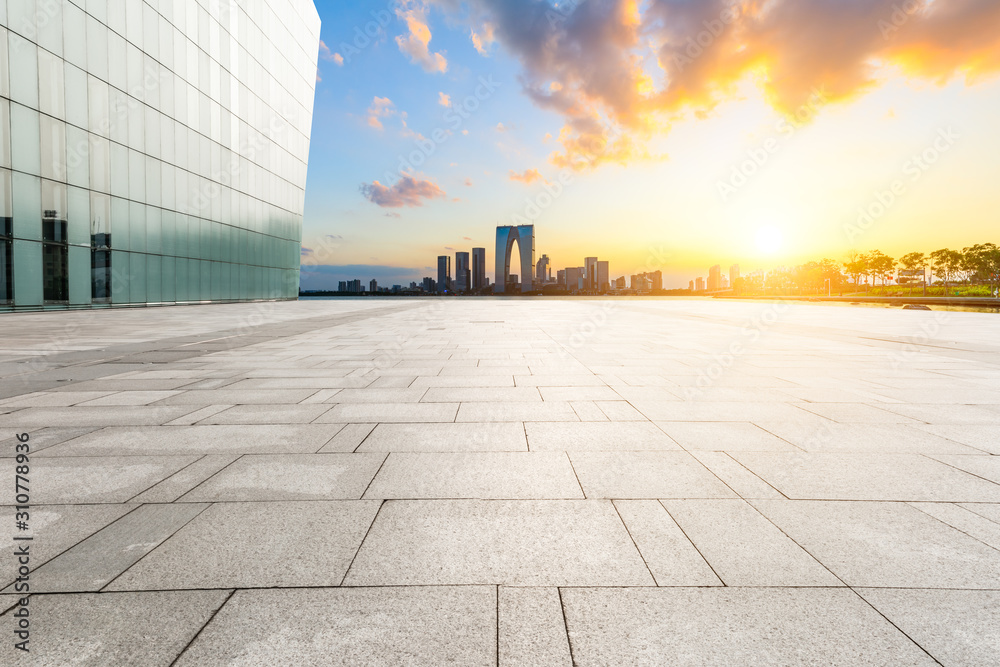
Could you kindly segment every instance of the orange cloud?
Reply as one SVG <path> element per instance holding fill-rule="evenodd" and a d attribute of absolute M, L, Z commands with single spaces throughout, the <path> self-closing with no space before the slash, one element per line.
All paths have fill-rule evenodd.
<path fill-rule="evenodd" d="M 363 196 L 371 202 L 381 207 L 391 208 L 408 207 L 421 207 L 425 200 L 446 197 L 446 193 L 437 185 L 429 180 L 422 180 L 410 175 L 404 175 L 395 183 L 391 186 L 383 185 L 377 180 L 370 184 L 361 184 L 360 189 Z"/>
<path fill-rule="evenodd" d="M 450 96 L 442 92 L 439 92 L 439 98 L 438 103 L 442 106 L 451 108 L 452 104 Z"/>
<path fill-rule="evenodd" d="M 427 72 L 436 73 L 443 73 L 447 71 L 448 65 L 446 58 L 442 53 L 430 52 L 429 43 L 433 37 L 427 23 L 426 16 L 427 10 L 426 6 L 413 0 L 402 0 L 400 7 L 396 9 L 396 16 L 406 23 L 409 34 L 396 36 L 396 42 L 401 52 L 408 56 L 413 63 L 418 64 Z"/>
<path fill-rule="evenodd" d="M 509 175 L 510 180 L 524 183 L 525 184 L 530 184 L 538 180 L 545 180 L 536 169 L 527 169 L 522 173 L 518 174 L 515 170 L 510 170 Z"/>
<path fill-rule="evenodd" d="M 817 97 L 826 103 L 850 100 L 878 86 L 893 68 L 907 75 L 942 83 L 960 76 L 969 82 L 1000 73 L 1000 3 L 995 0 L 698 0 L 614 0 L 561 3 L 496 0 L 428 0 L 470 24 L 472 35 L 490 34 L 521 62 L 523 90 L 537 106 L 563 116 L 562 149 L 549 158 L 554 165 L 589 169 L 601 164 L 651 158 L 642 147 L 653 134 L 668 131 L 672 121 L 689 113 L 702 119 L 723 102 L 735 98 L 738 83 L 752 78 L 773 108 L 788 116 L 800 115 L 803 108 L 813 109 Z"/>
<path fill-rule="evenodd" d="M 367 120 L 369 126 L 380 130 L 385 129 L 380 119 L 388 118 L 396 114 L 396 110 L 392 101 L 388 98 L 382 98 L 375 96 L 371 105 L 367 111 L 368 115 Z"/>

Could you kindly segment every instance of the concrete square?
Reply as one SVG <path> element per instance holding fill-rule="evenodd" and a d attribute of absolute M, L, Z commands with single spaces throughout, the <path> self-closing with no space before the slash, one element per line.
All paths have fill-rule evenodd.
<path fill-rule="evenodd" d="M 672 658 L 678 664 L 730 666 L 735 665 L 842 665 L 846 667 L 938 664 L 851 591 L 828 589 L 731 588 L 596 589 L 574 588 L 561 592 L 574 659 L 580 665 L 661 665 Z"/>
<path fill-rule="evenodd" d="M 647 586 L 655 583 L 610 501 L 557 500 L 512 501 L 508 500 L 408 500 L 385 502 L 343 584 L 353 586 L 372 586 L 478 584 L 486 583 L 521 586 Z"/>
<path fill-rule="evenodd" d="M 647 422 L 627 422 L 623 423 L 601 422 L 526 422 L 523 427 L 527 435 L 529 448 L 533 451 L 613 451 L 676 450 L 680 449 L 675 442 L 652 424 Z"/>
<path fill-rule="evenodd" d="M 453 452 L 476 451 L 527 451 L 527 446 L 524 426 L 517 422 L 498 422 L 471 425 L 456 423 L 400 424 L 378 424 L 357 451 L 408 452 Z"/>
<path fill-rule="evenodd" d="M 107 590 L 144 590 L 218 588 L 267 588 L 285 586 L 339 586 L 378 509 L 376 501 L 287 501 L 281 502 L 226 503 L 213 505 L 111 583 Z"/>
<path fill-rule="evenodd" d="M 680 451 L 664 451 L 660 452 L 573 452 L 569 455 L 587 498 L 732 498 L 736 495 L 722 482 L 688 453 Z"/>
<path fill-rule="evenodd" d="M 378 453 L 325 453 L 321 454 L 253 454 L 243 456 L 181 497 L 182 502 L 257 501 L 266 500 L 313 500 L 360 499 L 385 459 L 385 455 Z"/>
<path fill-rule="evenodd" d="M 297 665 L 323 665 L 360 666 L 449 664 L 488 667 L 496 664 L 497 594 L 494 586 L 432 587 L 268 590 L 237 591 L 176 664 L 180 667 L 227 664 L 244 665 L 278 665 L 292 661 Z"/>
<path fill-rule="evenodd" d="M 370 499 L 443 498 L 498 499 L 583 499 L 583 493 L 568 459 L 564 453 L 550 452 L 474 452 L 470 453 L 391 453 L 363 496 Z"/>

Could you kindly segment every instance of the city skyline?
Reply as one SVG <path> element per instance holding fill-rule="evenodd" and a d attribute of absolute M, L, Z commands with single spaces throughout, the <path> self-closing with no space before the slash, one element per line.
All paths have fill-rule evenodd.
<path fill-rule="evenodd" d="M 996 224 L 995 162 L 991 150 L 1000 132 L 992 117 L 1000 101 L 995 26 L 998 9 L 985 3 L 905 3 L 910 10 L 899 14 L 894 3 L 769 3 L 770 14 L 762 17 L 750 3 L 565 3 L 551 23 L 541 13 L 524 19 L 537 33 L 554 39 L 532 56 L 510 30 L 513 3 L 478 0 L 471 2 L 317 4 L 324 23 L 303 242 L 323 276 L 346 278 L 359 270 L 386 279 L 427 275 L 427 259 L 466 246 L 489 247 L 495 225 L 535 224 L 552 258 L 584 257 L 608 227 L 616 231 L 600 248 L 611 263 L 629 271 L 645 266 L 651 248 L 665 249 L 674 256 L 664 281 L 677 288 L 725 256 L 749 265 L 787 265 L 874 247 L 899 256 L 914 246 L 927 250 L 980 243 Z M 580 73 L 599 53 L 601 78 L 588 87 Z M 689 38 L 706 41 L 703 52 L 682 67 Z M 566 52 L 574 44 L 593 54 L 575 64 Z M 740 16 L 719 27 L 723 10 L 731 5 Z M 837 26 L 829 35 L 813 33 L 823 24 Z M 636 38 L 649 34 L 658 52 Z M 795 29 L 814 38 L 792 41 Z M 469 236 L 470 220 L 485 234 Z M 738 49 L 757 57 L 753 68 Z M 590 139 L 611 138 L 608 149 Z"/>

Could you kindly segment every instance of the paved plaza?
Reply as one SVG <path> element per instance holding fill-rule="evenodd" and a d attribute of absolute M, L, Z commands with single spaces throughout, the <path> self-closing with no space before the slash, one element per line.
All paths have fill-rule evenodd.
<path fill-rule="evenodd" d="M 0 485 L 5 489 L 0 510 L 0 663 L 42 665 L 553 665 L 996 665 L 1000 648 L 1000 320 L 997 314 L 688 299 L 355 299 L 4 315 L 0 319 Z M 17 562 L 13 535 L 30 535 L 30 655 L 14 650 Z M 18 534 L 13 503 L 16 433 L 30 435 L 30 529 Z"/>

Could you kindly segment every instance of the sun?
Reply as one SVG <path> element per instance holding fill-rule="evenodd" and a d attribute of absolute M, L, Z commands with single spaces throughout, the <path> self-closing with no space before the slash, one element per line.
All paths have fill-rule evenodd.
<path fill-rule="evenodd" d="M 774 226 L 763 226 L 757 230 L 756 237 L 756 245 L 759 252 L 765 255 L 772 255 L 778 252 L 782 248 L 784 240 L 782 232 Z"/>

